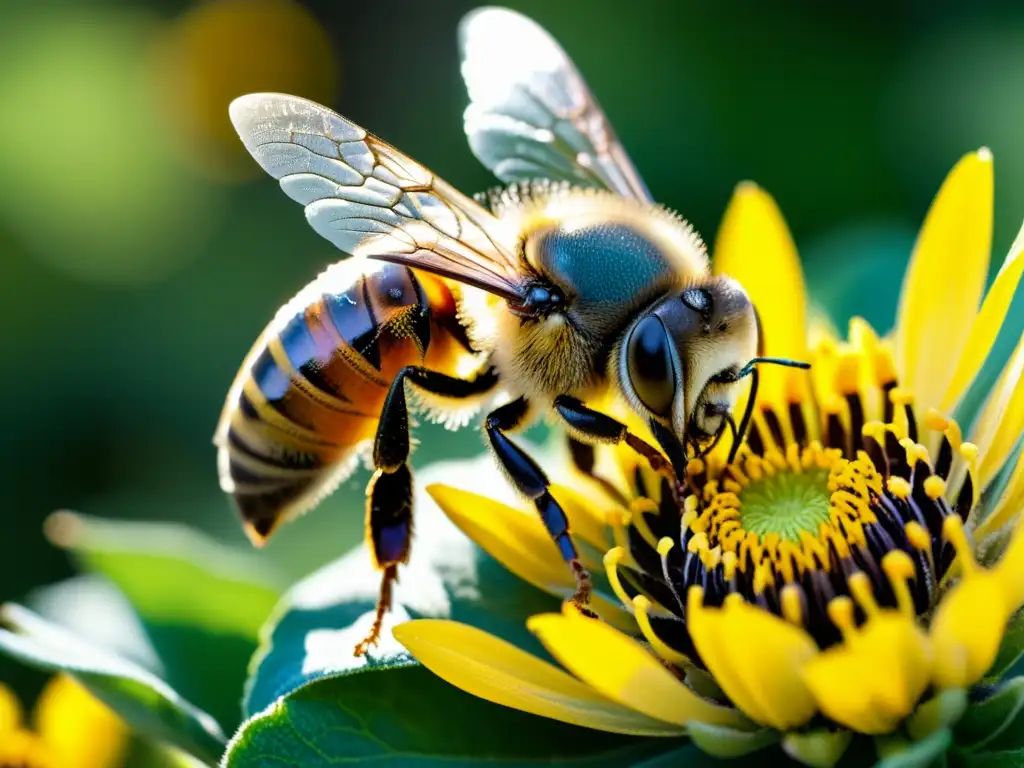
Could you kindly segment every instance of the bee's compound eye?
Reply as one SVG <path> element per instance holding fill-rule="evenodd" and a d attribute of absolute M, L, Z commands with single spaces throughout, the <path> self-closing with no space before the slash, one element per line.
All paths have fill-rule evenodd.
<path fill-rule="evenodd" d="M 627 343 L 627 370 L 633 390 L 644 405 L 655 414 L 663 417 L 669 414 L 676 391 L 676 378 L 668 334 L 659 318 L 650 314 L 640 321 L 632 332 Z"/>

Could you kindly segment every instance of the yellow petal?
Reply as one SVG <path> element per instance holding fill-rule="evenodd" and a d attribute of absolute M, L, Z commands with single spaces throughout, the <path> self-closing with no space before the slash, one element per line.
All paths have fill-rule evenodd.
<path fill-rule="evenodd" d="M 726 695 L 752 719 L 762 724 L 785 730 L 804 724 L 815 714 L 816 707 L 811 693 L 800 676 L 800 668 L 819 652 L 812 639 L 799 628 L 763 610 L 750 605 L 740 599 L 727 599 L 722 608 L 704 608 L 699 588 L 691 588 L 688 598 L 687 625 L 699 655 Z"/>
<path fill-rule="evenodd" d="M 1000 270 L 986 295 L 980 311 L 974 321 L 962 355 L 959 359 L 955 373 L 942 402 L 941 411 L 950 413 L 968 388 L 982 366 L 999 332 L 1024 271 L 1024 226 L 1022 226 Z"/>
<path fill-rule="evenodd" d="M 554 657 L 575 675 L 609 699 L 653 718 L 682 727 L 691 720 L 712 724 L 742 727 L 748 723 L 737 710 L 712 703 L 695 694 L 673 675 L 650 653 L 637 642 L 604 623 L 570 613 L 566 615 L 544 614 L 532 617 L 527 624 Z"/>
<path fill-rule="evenodd" d="M 991 152 L 984 148 L 961 159 L 944 181 L 924 221 L 903 283 L 896 327 L 896 349 L 899 384 L 914 393 L 921 412 L 941 406 L 970 333 L 987 278 L 992 232 L 993 196 L 993 173 Z"/>
<path fill-rule="evenodd" d="M 1018 456 L 1016 465 L 1013 469 L 1001 496 L 989 515 L 982 522 L 977 531 L 977 536 L 979 540 L 1001 528 L 1015 518 L 1019 516 L 1024 508 L 1024 452 Z"/>
<path fill-rule="evenodd" d="M 929 684 L 930 658 L 927 639 L 917 627 L 913 618 L 896 611 L 883 610 L 875 615 L 861 628 L 852 632 L 842 643 L 823 652 L 804 667 L 803 675 L 822 711 L 833 720 L 856 731 L 869 734 L 882 734 L 892 731 L 903 718 L 910 714 Z"/>
<path fill-rule="evenodd" d="M 13 692 L 7 687 L 0 683 L 0 734 L 3 734 L 15 731 L 21 726 L 23 716 L 21 706 L 19 701 Z"/>
<path fill-rule="evenodd" d="M 120 765 L 127 749 L 129 733 L 125 724 L 109 709 L 73 678 L 65 675 L 57 675 L 48 682 L 35 706 L 34 717 L 37 731 L 51 752 L 59 758 L 58 763 L 64 768 L 106 768 Z"/>
<path fill-rule="evenodd" d="M 0 739 L 0 765 L 21 768 L 64 768 L 64 763 L 60 761 L 37 734 L 23 730 L 17 730 L 3 735 Z"/>
<path fill-rule="evenodd" d="M 999 581 L 1005 603 L 1006 612 L 1005 621 L 1024 604 L 1024 525 L 1018 522 L 1012 534 L 1009 542 L 1000 559 L 991 572 L 995 574 Z M 1021 496 L 1024 501 L 1024 488 L 1021 488 Z M 1024 467 L 1024 456 L 1019 463 Z"/>
<path fill-rule="evenodd" d="M 573 724 L 610 732 L 654 736 L 681 735 L 684 729 L 646 716 L 610 701 L 563 671 L 482 630 L 453 621 L 432 619 L 404 622 L 393 629 L 394 637 L 432 672 L 451 684 L 473 695 L 508 707 Z"/>
<path fill-rule="evenodd" d="M 930 627 L 930 636 L 934 654 L 934 683 L 941 688 L 954 688 L 967 687 L 981 678 L 994 662 L 1010 613 L 1006 592 L 998 571 L 973 570 L 941 600 Z"/>
<path fill-rule="evenodd" d="M 425 489 L 448 517 L 471 539 L 500 562 L 510 571 L 538 588 L 559 595 L 574 588 L 575 583 L 572 575 L 538 517 L 492 500 L 487 497 L 443 485 L 431 485 Z"/>
<path fill-rule="evenodd" d="M 806 291 L 799 257 L 788 228 L 773 198 L 753 183 L 746 182 L 737 187 L 726 211 L 716 239 L 714 251 L 714 272 L 735 278 L 745 288 L 758 311 L 765 337 L 765 355 L 802 359 L 806 357 Z M 785 369 L 765 365 L 760 374 L 761 395 L 768 402 L 779 402 L 785 391 Z"/>
<path fill-rule="evenodd" d="M 979 447 L 979 481 L 982 489 L 986 488 L 1006 462 L 1024 432 L 1024 338 L 1022 338 L 1011 357 L 978 418 L 977 424 L 972 435 L 972 441 Z"/>

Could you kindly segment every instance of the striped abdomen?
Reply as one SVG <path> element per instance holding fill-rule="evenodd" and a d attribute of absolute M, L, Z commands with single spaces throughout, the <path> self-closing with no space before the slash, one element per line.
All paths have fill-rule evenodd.
<path fill-rule="evenodd" d="M 304 289 L 280 311 L 249 353 L 230 391 L 215 438 L 222 489 L 233 495 L 251 540 L 259 546 L 281 521 L 311 508 L 349 474 L 362 447 L 374 437 L 382 405 L 392 380 L 405 365 L 422 365 L 454 376 L 463 371 L 473 356 L 463 327 L 456 318 L 456 303 L 448 284 L 441 279 L 397 265 L 353 259 L 334 265 Z"/>

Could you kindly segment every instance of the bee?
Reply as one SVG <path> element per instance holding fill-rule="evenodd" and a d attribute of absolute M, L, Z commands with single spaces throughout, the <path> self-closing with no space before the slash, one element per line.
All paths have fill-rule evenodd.
<path fill-rule="evenodd" d="M 410 558 L 413 512 L 408 393 L 441 418 L 500 402 L 482 420 L 492 453 L 514 487 L 533 504 L 576 580 L 574 602 L 586 612 L 592 585 L 544 471 L 509 435 L 544 414 L 565 422 L 579 465 L 588 464 L 594 443 L 626 443 L 678 483 L 689 458 L 707 451 L 730 425 L 735 449 L 749 420 L 754 390 L 739 428 L 731 415 L 743 381 L 760 362 L 797 363 L 760 357 L 758 314 L 743 288 L 729 277 L 711 275 L 704 242 L 686 221 L 655 203 L 578 71 L 558 44 L 534 22 L 509 10 L 488 8 L 467 15 L 460 27 L 462 71 L 470 97 L 464 124 L 472 151 L 507 187 L 479 202 L 461 193 L 419 163 L 330 109 L 292 95 L 243 95 L 230 105 L 230 118 L 249 153 L 304 210 L 311 227 L 349 257 L 330 267 L 280 310 L 247 356 L 228 395 L 215 438 L 221 487 L 233 497 L 251 541 L 260 547 L 281 523 L 315 506 L 351 473 L 355 459 L 369 451 L 375 471 L 367 486 L 366 525 L 368 547 L 382 578 L 374 625 L 354 653 L 361 655 L 377 642 L 399 567 Z M 650 428 L 657 447 L 633 433 L 620 421 L 587 405 L 610 395 L 623 399 Z"/>

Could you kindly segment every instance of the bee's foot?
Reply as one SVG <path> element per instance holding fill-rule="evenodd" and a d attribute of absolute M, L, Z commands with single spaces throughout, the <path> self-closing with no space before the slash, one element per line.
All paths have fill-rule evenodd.
<path fill-rule="evenodd" d="M 589 572 L 577 558 L 570 561 L 570 566 L 576 582 L 576 589 L 571 600 L 572 605 L 583 615 L 589 618 L 598 618 L 596 613 L 589 608 L 590 599 L 593 587 L 592 581 Z"/>
<path fill-rule="evenodd" d="M 379 643 L 380 629 L 379 623 L 375 622 L 370 632 L 367 637 L 357 644 L 354 650 L 354 657 L 360 657 L 366 655 L 370 648 L 375 646 Z"/>
<path fill-rule="evenodd" d="M 360 657 L 366 655 L 370 648 L 375 646 L 379 643 L 384 617 L 391 606 L 392 594 L 392 585 L 397 579 L 397 564 L 391 564 L 385 567 L 381 583 L 380 595 L 377 603 L 374 621 L 366 638 L 356 645 L 354 651 L 354 657 Z"/>

